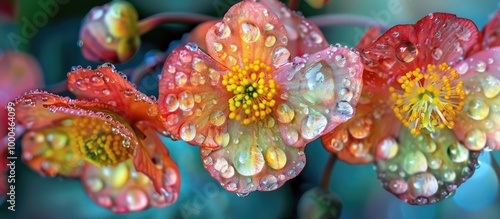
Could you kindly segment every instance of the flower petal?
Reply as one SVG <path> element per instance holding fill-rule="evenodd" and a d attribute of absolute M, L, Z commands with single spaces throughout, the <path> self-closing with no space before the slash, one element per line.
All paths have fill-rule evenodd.
<path fill-rule="evenodd" d="M 355 46 L 355 50 L 360 52 L 365 48 L 371 44 L 379 37 L 380 33 L 381 30 L 377 27 L 371 27 L 366 31 L 364 35 L 361 39 L 359 43 Z"/>
<path fill-rule="evenodd" d="M 290 52 L 286 47 L 288 39 L 286 35 L 286 31 L 277 16 L 273 13 L 263 4 L 256 2 L 243 1 L 232 6 L 225 15 L 223 20 L 219 22 L 209 30 L 206 37 L 207 45 L 207 53 L 218 62 L 229 68 L 237 64 L 243 66 L 243 59 L 247 57 L 250 61 L 259 60 L 270 66 L 274 65 L 277 66 L 284 64 L 290 58 Z"/>
<path fill-rule="evenodd" d="M 489 150 L 500 150 L 500 60 L 500 48 L 496 47 L 491 49 L 482 51 L 465 60 L 465 61 L 456 65 L 456 68 L 459 73 L 464 73 L 460 79 L 464 81 L 464 87 L 468 92 L 464 100 L 465 105 L 460 113 L 455 120 L 455 125 L 453 130 L 461 142 L 470 150 L 479 151 L 485 148 Z"/>
<path fill-rule="evenodd" d="M 15 100 L 16 110 L 16 116 L 18 123 L 25 126 L 29 130 L 37 130 L 53 126 L 59 126 L 62 120 L 67 120 L 70 128 L 66 131 L 71 132 L 70 145 L 74 152 L 97 165 L 112 165 L 123 160 L 131 157 L 137 144 L 136 135 L 130 130 L 132 130 L 114 110 L 114 108 L 106 104 L 73 100 L 44 92 L 36 91 L 32 91 Z"/>
<path fill-rule="evenodd" d="M 483 36 L 482 42 L 482 46 L 485 48 L 489 48 L 497 46 L 500 46 L 500 10 L 497 10 L 497 11 L 492 18 L 484 27 L 482 33 L 482 38 Z"/>
<path fill-rule="evenodd" d="M 472 175 L 478 162 L 479 152 L 468 151 L 462 144 L 458 142 L 453 133 L 447 129 L 440 129 L 433 134 L 424 133 L 417 136 L 411 135 L 408 128 L 402 127 L 397 142 L 399 146 L 399 150 L 396 156 L 388 160 L 379 160 L 376 164 L 378 177 L 385 189 L 404 201 L 410 204 L 421 205 L 433 203 L 437 202 L 445 198 Z"/>
<path fill-rule="evenodd" d="M 185 42 L 189 43 L 193 43 L 197 45 L 202 50 L 206 52 L 207 51 L 206 36 L 206 35 L 210 28 L 219 22 L 221 22 L 217 20 L 210 20 L 212 21 L 207 21 L 200 24 L 193 29 L 189 34 Z"/>
<path fill-rule="evenodd" d="M 291 10 L 281 2 L 276 0 L 260 0 L 259 2 L 267 6 L 273 12 L 277 15 L 281 23 L 285 26 L 288 39 L 288 43 L 287 47 L 290 52 L 290 57 L 303 56 L 301 55 L 315 53 L 327 48 L 329 45 L 320 29 L 313 23 L 307 20 L 303 15 Z"/>
<path fill-rule="evenodd" d="M 89 100 L 106 104 L 118 108 L 123 111 L 120 115 L 127 119 L 128 123 L 132 124 L 136 121 L 143 121 L 141 120 L 153 121 L 158 120 L 158 126 L 160 126 L 158 111 L 155 101 L 136 89 L 130 82 L 126 80 L 126 76 L 122 73 L 116 71 L 113 65 L 105 64 L 100 66 L 95 70 L 79 67 L 69 73 L 67 83 L 68 89 L 76 95 L 78 99 L 85 100 Z"/>
<path fill-rule="evenodd" d="M 153 184 L 147 176 L 135 170 L 131 160 L 126 161 L 128 162 L 123 162 L 114 167 L 105 167 L 99 168 L 89 163 L 84 166 L 81 179 L 85 189 L 90 198 L 99 205 L 116 213 L 124 213 L 140 211 L 152 207 L 163 207 L 172 203 L 176 200 L 178 194 L 172 195 L 170 193 L 160 194 L 156 193 L 154 189 Z"/>
<path fill-rule="evenodd" d="M 261 123 L 246 125 L 242 125 L 237 121 L 233 120 L 229 122 L 228 127 L 229 134 L 226 140 L 227 144 L 219 149 L 201 148 L 201 152 L 203 164 L 209 173 L 228 191 L 243 194 L 258 190 L 261 191 L 269 191 L 277 189 L 282 186 L 285 182 L 297 176 L 302 170 L 305 165 L 306 158 L 304 154 L 304 148 L 296 148 L 288 146 L 281 137 L 278 129 L 273 118 L 269 116 L 267 120 Z"/>
<path fill-rule="evenodd" d="M 361 93 L 361 81 L 363 66 L 358 55 L 346 48 L 332 46 L 322 51 L 304 58 L 296 57 L 293 63 L 289 63 L 278 69 L 274 77 L 280 88 L 279 92 L 280 96 L 276 98 L 276 106 L 273 111 L 283 138 L 288 145 L 300 147 L 322 135 L 329 132 L 338 125 L 350 119 L 354 114 L 355 108 Z"/>
<path fill-rule="evenodd" d="M 134 157 L 133 162 L 137 171 L 146 175 L 152 182 L 157 193 L 164 195 L 170 199 L 169 204 L 174 202 L 177 198 L 180 187 L 180 174 L 177 165 L 170 157 L 168 151 L 156 132 L 150 128 L 151 126 L 146 123 L 138 123 L 138 128 L 145 134 L 145 138 L 141 142 L 140 146 L 137 149 Z"/>
<path fill-rule="evenodd" d="M 229 114 L 228 101 L 232 96 L 221 83 L 223 75 L 227 74 L 227 70 L 192 44 L 180 47 L 173 51 L 166 61 L 162 73 L 161 79 L 159 83 L 159 107 L 165 128 L 174 138 L 181 139 L 191 144 L 206 147 L 221 147 L 223 134 L 227 132 L 226 128 Z"/>
<path fill-rule="evenodd" d="M 432 13 L 418 21 L 415 25 L 398 25 L 390 29 L 374 42 L 363 50 L 366 68 L 375 73 L 368 75 L 375 78 L 367 78 L 367 83 L 377 86 L 397 85 L 396 79 L 401 75 L 429 64 L 456 63 L 478 42 L 479 33 L 474 23 L 468 19 L 458 18 L 455 15 L 443 13 Z"/>
<path fill-rule="evenodd" d="M 37 172 L 41 175 L 45 175 L 53 177 L 59 175 L 70 177 L 80 177 L 81 169 L 84 163 L 83 159 L 79 155 L 79 154 L 73 151 L 75 145 L 74 138 L 71 131 L 72 127 L 72 123 L 71 119 L 67 119 L 61 121 L 53 126 L 37 130 L 29 131 L 24 134 L 22 141 L 22 156 L 23 160 L 29 167 Z"/>
<path fill-rule="evenodd" d="M 333 131 L 322 136 L 321 140 L 325 148 L 332 153 L 337 153 L 339 159 L 352 164 L 367 163 L 374 160 L 385 159 L 389 159 L 395 156 L 398 150 L 398 145 L 394 142 L 400 127 L 401 123 L 394 115 L 389 104 L 383 102 L 387 95 L 387 91 L 378 90 L 366 84 L 363 88 L 359 103 L 356 107 L 356 112 L 354 117 L 346 122 L 337 126 Z"/>

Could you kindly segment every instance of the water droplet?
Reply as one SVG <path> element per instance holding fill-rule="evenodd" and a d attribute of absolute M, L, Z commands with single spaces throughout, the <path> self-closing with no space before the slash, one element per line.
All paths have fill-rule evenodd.
<path fill-rule="evenodd" d="M 278 47 L 276 48 L 275 48 L 272 54 L 272 61 L 275 66 L 280 66 L 286 63 L 287 63 L 288 60 L 290 56 L 290 54 L 289 50 L 284 47 Z"/>
<path fill-rule="evenodd" d="M 396 60 L 391 58 L 384 58 L 382 61 L 382 66 L 383 66 L 387 69 L 389 69 L 393 67 L 396 63 Z"/>
<path fill-rule="evenodd" d="M 260 187 L 265 191 L 270 191 L 275 189 L 278 188 L 278 180 L 275 176 L 271 175 L 269 175 L 267 176 L 262 178 L 260 182 Z"/>
<path fill-rule="evenodd" d="M 101 206 L 107 208 L 111 207 L 113 204 L 113 202 L 109 196 L 102 194 L 104 195 L 99 195 L 97 198 L 97 203 Z"/>
<path fill-rule="evenodd" d="M 165 99 L 166 107 L 169 112 L 172 112 L 177 110 L 179 106 L 179 102 L 174 94 L 168 94 L 166 98 Z"/>
<path fill-rule="evenodd" d="M 223 125 L 226 120 L 226 115 L 221 111 L 220 110 L 213 112 L 210 116 L 210 121 L 213 125 L 218 126 L 219 126 Z"/>
<path fill-rule="evenodd" d="M 199 72 L 201 72 L 207 68 L 207 66 L 206 66 L 204 61 L 198 58 L 194 58 L 192 64 L 193 69 Z"/>
<path fill-rule="evenodd" d="M 482 120 L 488 117 L 489 113 L 489 107 L 487 103 L 483 99 L 477 98 L 471 98 L 468 102 L 466 108 L 468 115 L 473 119 L 478 120 Z"/>
<path fill-rule="evenodd" d="M 236 193 L 237 196 L 241 198 L 244 198 L 248 196 L 250 194 L 248 193 Z"/>
<path fill-rule="evenodd" d="M 458 38 L 463 41 L 468 41 L 470 38 L 472 34 L 472 32 L 468 30 L 470 29 L 468 29 L 463 27 L 460 27 L 455 33 Z"/>
<path fill-rule="evenodd" d="M 319 44 L 321 44 L 323 41 L 323 37 L 321 35 L 314 31 L 313 30 L 310 34 L 311 37 L 314 43 Z"/>
<path fill-rule="evenodd" d="M 280 104 L 279 106 L 278 104 L 277 110 L 276 112 L 278 121 L 282 123 L 288 123 L 292 121 L 295 115 L 295 112 L 292 107 L 286 104 Z"/>
<path fill-rule="evenodd" d="M 485 147 L 487 139 L 486 133 L 478 129 L 474 129 L 469 131 L 465 134 L 464 145 L 470 150 L 475 151 L 479 151 L 483 149 Z"/>
<path fill-rule="evenodd" d="M 455 172 L 449 169 L 447 170 L 445 170 L 443 174 L 443 180 L 447 182 L 453 182 L 455 180 L 456 176 Z"/>
<path fill-rule="evenodd" d="M 231 182 L 227 183 L 225 189 L 231 192 L 238 190 L 237 189 L 237 184 L 234 182 Z"/>
<path fill-rule="evenodd" d="M 410 63 L 411 62 L 416 58 L 418 54 L 418 50 L 416 46 L 412 43 L 408 41 L 404 41 L 395 46 L 396 52 L 395 52 L 397 59 L 406 63 Z"/>
<path fill-rule="evenodd" d="M 469 64 L 466 62 L 462 62 L 458 64 L 457 63 L 457 67 L 456 65 L 455 68 L 457 71 L 457 73 L 461 74 L 465 74 L 469 69 Z"/>
<path fill-rule="evenodd" d="M 82 40 L 78 40 L 77 42 L 77 46 L 80 47 L 82 47 L 84 44 Z"/>
<path fill-rule="evenodd" d="M 185 50 L 181 50 L 179 54 L 179 58 L 182 62 L 187 63 L 191 62 L 192 61 L 192 57 L 191 54 L 190 54 Z"/>
<path fill-rule="evenodd" d="M 179 94 L 179 109 L 183 110 L 184 111 L 188 111 L 192 109 L 194 105 L 194 96 L 189 91 L 185 91 Z"/>
<path fill-rule="evenodd" d="M 231 29 L 223 22 L 219 22 L 219 23 L 215 25 L 219 27 L 217 31 L 216 30 L 216 35 L 221 39 L 223 39 L 229 37 L 231 33 Z"/>
<path fill-rule="evenodd" d="M 241 30 L 240 35 L 243 41 L 250 43 L 254 42 L 258 40 L 260 36 L 260 31 L 258 27 L 252 23 L 250 22 L 245 22 L 241 24 Z"/>
<path fill-rule="evenodd" d="M 148 114 L 150 116 L 156 116 L 158 114 L 158 110 L 156 106 L 152 106 L 148 107 L 147 115 Z"/>
<path fill-rule="evenodd" d="M 485 80 L 481 80 L 481 85 L 482 83 L 483 90 L 485 97 L 489 98 L 493 98 L 497 96 L 500 92 L 500 81 L 496 78 L 490 75 L 488 75 L 483 79 Z"/>
<path fill-rule="evenodd" d="M 442 160 L 438 158 L 435 158 L 431 157 L 428 163 L 429 168 L 435 170 L 440 168 L 442 164 Z"/>
<path fill-rule="evenodd" d="M 267 150 L 265 152 L 265 159 L 268 165 L 272 168 L 276 170 L 282 169 L 286 164 L 287 160 L 287 158 L 285 152 L 279 148 L 277 147 L 271 146 L 267 148 Z"/>
<path fill-rule="evenodd" d="M 83 80 L 79 80 L 81 79 L 77 80 L 75 84 L 78 89 L 82 91 L 84 91 L 88 89 L 88 87 L 87 83 Z"/>
<path fill-rule="evenodd" d="M 208 166 L 212 165 L 213 164 L 213 160 L 212 157 L 207 157 L 203 159 L 203 163 Z"/>
<path fill-rule="evenodd" d="M 192 124 L 187 123 L 183 125 L 182 126 L 180 129 L 180 136 L 182 140 L 187 141 L 191 141 L 195 138 L 196 134 L 196 129 L 194 125 Z"/>
<path fill-rule="evenodd" d="M 236 168 L 237 172 L 244 176 L 252 176 L 257 174 L 261 172 L 265 164 L 264 157 L 260 150 L 255 146 L 251 146 L 248 148 L 239 148 L 239 151 L 235 153 L 234 162 L 234 167 Z"/>
<path fill-rule="evenodd" d="M 421 151 L 417 150 L 412 150 L 414 151 L 408 152 L 404 158 L 402 166 L 405 171 L 409 174 L 411 175 L 419 172 L 423 172 L 427 170 L 428 166 L 427 164 L 427 160 L 425 156 Z"/>
<path fill-rule="evenodd" d="M 384 160 L 392 159 L 397 153 L 399 149 L 399 147 L 397 143 L 394 138 L 390 137 L 388 137 L 380 142 L 376 147 L 376 154 L 377 158 Z"/>
<path fill-rule="evenodd" d="M 100 86 L 104 85 L 104 82 L 102 78 L 97 76 L 94 76 L 91 78 L 91 82 L 93 86 Z"/>
<path fill-rule="evenodd" d="M 186 44 L 186 48 L 187 48 L 192 51 L 196 51 L 198 49 L 198 45 L 196 43 L 190 42 Z"/>
<path fill-rule="evenodd" d="M 110 90 L 106 89 L 103 89 L 102 92 L 104 95 L 110 95 Z"/>
<path fill-rule="evenodd" d="M 390 191 L 395 194 L 401 194 L 407 191 L 408 189 L 408 184 L 403 180 L 405 179 L 398 178 L 390 181 L 389 186 Z"/>
<path fill-rule="evenodd" d="M 122 188 L 127 182 L 129 178 L 129 169 L 128 169 L 126 164 L 124 163 L 120 163 L 114 168 L 110 168 L 110 175 L 108 176 L 108 180 L 112 188 L 117 189 Z"/>
<path fill-rule="evenodd" d="M 369 118 L 363 117 L 358 119 L 357 119 L 350 124 L 348 128 L 349 132 L 353 137 L 358 139 L 362 139 L 368 136 L 369 135 L 372 128 L 372 124 L 373 124 L 372 120 Z"/>
<path fill-rule="evenodd" d="M 441 58 L 443 54 L 443 53 L 442 49 L 438 48 L 434 48 L 432 51 L 432 57 L 436 60 L 442 59 Z"/>
<path fill-rule="evenodd" d="M 458 142 L 455 142 L 449 146 L 447 153 L 451 160 L 456 163 L 461 163 L 467 161 L 469 157 L 469 151 L 463 146 Z"/>
<path fill-rule="evenodd" d="M 167 71 L 172 74 L 176 72 L 176 68 L 172 65 L 168 65 L 167 67 Z"/>
<path fill-rule="evenodd" d="M 353 97 L 353 93 L 347 88 L 342 88 L 339 92 L 340 99 L 344 101 L 351 101 L 352 97 Z"/>
<path fill-rule="evenodd" d="M 268 47 L 272 47 L 275 43 L 276 41 L 276 37 L 271 35 L 267 37 L 266 37 L 265 41 L 265 45 Z"/>
<path fill-rule="evenodd" d="M 481 61 L 478 61 L 475 66 L 475 69 L 479 72 L 485 72 L 487 66 L 485 62 Z"/>
<path fill-rule="evenodd" d="M 432 174 L 425 172 L 423 172 L 409 177 L 408 181 L 409 189 L 410 194 L 414 197 L 429 197 L 433 195 L 437 192 L 439 186 L 436 179 Z"/>
<path fill-rule="evenodd" d="M 345 67 L 346 61 L 346 60 L 345 56 L 341 55 L 336 55 L 335 58 L 336 63 L 339 68 L 341 68 Z"/>
<path fill-rule="evenodd" d="M 125 199 L 128 209 L 131 211 L 140 211 L 144 209 L 148 206 L 149 201 L 148 197 L 145 193 L 145 192 L 139 189 L 132 189 L 127 192 Z"/>
<path fill-rule="evenodd" d="M 215 51 L 218 52 L 222 51 L 223 47 L 222 44 L 217 42 L 213 42 L 213 44 L 212 44 Z"/>
<path fill-rule="evenodd" d="M 93 193 L 101 191 L 104 185 L 104 182 L 99 178 L 90 178 L 86 179 L 86 184 L 88 189 L 89 187 L 90 191 L 95 192 Z"/>
<path fill-rule="evenodd" d="M 339 101 L 335 106 L 335 110 L 340 114 L 344 116 L 348 116 L 349 117 L 353 115 L 354 111 L 353 107 L 347 102 L 345 101 Z"/>
<path fill-rule="evenodd" d="M 288 145 L 292 145 L 294 144 L 298 141 L 299 135 L 298 131 L 292 128 L 288 128 L 288 130 L 283 133 L 283 138 L 286 144 L 287 143 Z"/>
<path fill-rule="evenodd" d="M 270 24 L 271 23 L 266 23 L 264 27 L 264 28 L 266 31 L 270 31 L 270 30 L 274 29 L 274 25 Z"/>
<path fill-rule="evenodd" d="M 303 138 L 308 139 L 313 139 L 319 136 L 327 126 L 327 121 L 326 117 L 320 114 L 310 114 L 305 118 L 303 119 L 301 127 L 301 134 Z"/>

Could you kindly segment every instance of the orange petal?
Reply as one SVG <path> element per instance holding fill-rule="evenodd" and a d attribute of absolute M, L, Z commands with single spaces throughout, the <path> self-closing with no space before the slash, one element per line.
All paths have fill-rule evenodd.
<path fill-rule="evenodd" d="M 99 205 L 116 213 L 124 213 L 140 211 L 144 210 L 150 207 L 163 207 L 172 203 L 176 200 L 178 190 L 173 193 L 168 193 L 160 194 L 156 193 L 149 177 L 137 171 L 136 170 L 131 160 L 119 164 L 114 167 L 105 167 L 99 168 L 89 163 L 84 166 L 81 179 L 85 189 L 90 198 Z"/>
<path fill-rule="evenodd" d="M 156 102 L 138 90 L 127 80 L 125 75 L 116 71 L 113 65 L 105 64 L 100 66 L 95 70 L 79 67 L 69 73 L 67 83 L 68 89 L 76 95 L 78 99 L 89 100 L 107 104 L 117 108 L 123 111 L 120 115 L 124 117 L 131 125 L 137 121 L 147 120 L 151 122 L 156 121 L 156 126 L 160 126 L 160 122 Z"/>
<path fill-rule="evenodd" d="M 74 137 L 71 132 L 72 126 L 71 118 L 61 121 L 53 126 L 37 130 L 29 131 L 24 134 L 22 142 L 22 157 L 24 162 L 32 169 L 43 175 L 51 176 L 53 177 L 59 175 L 70 177 L 76 177 L 80 176 L 81 168 L 84 162 L 77 152 L 76 154 L 73 150 L 75 143 Z"/>
<path fill-rule="evenodd" d="M 168 151 L 156 132 L 151 129 L 148 123 L 139 123 L 138 127 L 145 135 L 145 139 L 142 140 L 140 145 L 137 149 L 133 162 L 137 171 L 146 175 L 152 182 L 157 193 L 162 194 L 171 199 L 168 203 L 173 203 L 177 198 L 180 187 L 180 174 L 177 165 L 170 157 Z"/>
<path fill-rule="evenodd" d="M 270 66 L 274 65 L 278 66 L 287 62 L 290 56 L 290 52 L 286 47 L 288 40 L 285 29 L 275 14 L 269 11 L 269 8 L 260 3 L 243 1 L 232 6 L 225 15 L 223 20 L 219 22 L 209 30 L 206 37 L 207 47 L 207 53 L 218 62 L 229 68 L 237 64 L 243 66 L 243 59 L 247 57 L 250 61 L 259 60 Z"/>
<path fill-rule="evenodd" d="M 408 128 L 402 126 L 397 141 L 399 149 L 397 155 L 390 159 L 386 160 L 380 160 L 376 162 L 377 175 L 384 188 L 400 199 L 410 204 L 419 205 L 430 204 L 435 203 L 447 197 L 451 194 L 474 173 L 475 167 L 478 163 L 479 152 L 468 151 L 463 145 L 458 142 L 452 131 L 448 129 L 440 129 L 432 134 L 427 133 L 423 133 L 417 136 L 411 134 Z"/>
<path fill-rule="evenodd" d="M 303 15 L 291 10 L 281 2 L 276 0 L 260 0 L 260 2 L 268 7 L 273 12 L 277 15 L 280 21 L 285 27 L 287 33 L 288 41 L 287 49 L 288 48 L 292 57 L 315 53 L 328 47 L 328 43 L 321 31 L 315 24 L 306 19 Z"/>
<path fill-rule="evenodd" d="M 203 164 L 209 173 L 228 191 L 243 194 L 258 190 L 261 191 L 269 191 L 277 189 L 282 186 L 285 182 L 297 176 L 302 170 L 305 165 L 306 158 L 304 154 L 304 148 L 297 148 L 288 146 L 280 136 L 279 130 L 273 118 L 270 117 L 261 123 L 253 123 L 249 125 L 241 125 L 239 121 L 231 120 L 228 125 L 228 130 L 229 134 L 226 140 L 226 145 L 219 149 L 201 148 L 201 152 Z"/>
<path fill-rule="evenodd" d="M 359 103 L 356 107 L 356 112 L 354 117 L 346 122 L 336 127 L 332 132 L 328 133 L 321 137 L 322 144 L 327 150 L 333 153 L 337 153 L 338 157 L 343 161 L 354 164 L 362 163 L 366 163 L 381 159 L 383 160 L 392 158 L 396 155 L 398 148 L 395 139 L 400 128 L 401 123 L 394 115 L 386 99 L 388 94 L 386 90 L 380 90 L 368 86 L 364 86 Z"/>
<path fill-rule="evenodd" d="M 333 46 L 304 58 L 296 57 L 293 62 L 278 69 L 275 75 L 275 81 L 280 85 L 279 95 L 276 99 L 276 106 L 273 111 L 283 138 L 288 145 L 302 147 L 309 142 L 332 130 L 338 125 L 350 119 L 354 114 L 355 108 L 361 93 L 361 81 L 363 66 L 358 55 L 346 48 Z"/>
<path fill-rule="evenodd" d="M 457 64 L 454 68 L 461 74 L 460 80 L 464 81 L 464 87 L 468 92 L 464 100 L 465 105 L 460 113 L 455 120 L 455 125 L 453 129 L 458 138 L 469 150 L 480 151 L 484 149 L 491 150 L 500 150 L 500 60 L 500 48 L 497 47 L 479 52 L 462 62 Z"/>
<path fill-rule="evenodd" d="M 166 61 L 162 73 L 161 79 L 159 83 L 159 107 L 165 128 L 174 138 L 181 139 L 191 144 L 207 147 L 219 147 L 222 143 L 222 137 L 226 131 L 228 116 L 228 99 L 232 96 L 221 83 L 223 75 L 227 74 L 227 70 L 207 55 L 200 50 L 193 44 L 180 47 L 173 51 Z"/>
<path fill-rule="evenodd" d="M 207 51 L 206 36 L 207 33 L 210 28 L 220 21 L 216 20 L 211 20 L 213 21 L 208 21 L 198 25 L 190 32 L 186 40 L 184 41 L 187 43 L 193 43 L 197 45 L 202 50 L 206 52 Z"/>
<path fill-rule="evenodd" d="M 130 157 L 137 143 L 136 137 L 129 125 L 123 122 L 123 119 L 114 112 L 112 107 L 106 104 L 74 100 L 43 92 L 37 91 L 33 91 L 16 99 L 16 117 L 19 124 L 24 125 L 29 130 L 37 130 L 52 126 L 57 126 L 63 120 L 69 119 L 71 136 L 70 144 L 74 152 L 78 153 L 89 161 L 102 165 L 112 165 Z"/>

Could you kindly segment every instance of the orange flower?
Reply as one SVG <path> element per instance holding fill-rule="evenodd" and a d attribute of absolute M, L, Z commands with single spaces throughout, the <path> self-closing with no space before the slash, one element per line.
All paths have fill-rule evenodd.
<path fill-rule="evenodd" d="M 379 177 L 384 188 L 409 204 L 423 204 L 434 203 L 445 198 L 473 174 L 479 153 L 484 149 L 500 149 L 499 125 L 500 83 L 500 48 L 496 47 L 477 52 L 480 41 L 479 31 L 472 21 L 444 13 L 432 13 L 418 21 L 415 25 L 398 25 L 390 29 L 372 43 L 366 44 L 375 34 L 371 31 L 358 47 L 362 52 L 366 71 L 363 77 L 363 90 L 354 118 L 338 127 L 333 131 L 321 138 L 326 149 L 333 153 L 337 153 L 341 159 L 350 163 L 366 163 L 375 160 Z"/>
<path fill-rule="evenodd" d="M 51 176 L 60 175 L 74 177 L 80 176 L 87 192 L 99 205 L 120 213 L 143 210 L 150 205 L 160 207 L 173 203 L 177 199 L 180 183 L 178 168 L 158 136 L 158 132 L 164 134 L 156 102 L 136 89 L 126 80 L 124 75 L 115 71 L 113 66 L 103 65 L 94 70 L 80 67 L 68 73 L 67 88 L 77 96 L 75 100 L 40 91 L 33 91 L 15 99 L 17 121 L 28 130 L 22 139 L 23 159 L 27 165 L 41 174 Z"/>
<path fill-rule="evenodd" d="M 357 54 L 345 48 L 332 46 L 314 54 L 295 58 L 290 62 L 290 52 L 287 48 L 288 41 L 287 32 L 277 15 L 264 5 L 258 2 L 245 1 L 232 6 L 222 20 L 210 28 L 206 36 L 207 56 L 193 43 L 174 50 L 165 63 L 160 82 L 159 108 L 167 131 L 174 137 L 185 141 L 190 144 L 201 146 L 201 153 L 204 166 L 210 173 L 226 190 L 237 193 L 248 193 L 256 190 L 267 191 L 277 189 L 290 179 L 298 175 L 305 165 L 304 146 L 351 117 L 360 93 L 361 74 L 363 67 Z"/>

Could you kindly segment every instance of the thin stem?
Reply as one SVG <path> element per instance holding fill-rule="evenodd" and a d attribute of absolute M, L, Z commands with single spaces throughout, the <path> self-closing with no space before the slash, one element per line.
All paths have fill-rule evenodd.
<path fill-rule="evenodd" d="M 289 8 L 294 11 L 296 11 L 298 7 L 300 0 L 289 0 L 288 4 L 288 8 Z"/>
<path fill-rule="evenodd" d="M 164 63 L 165 60 L 167 55 L 164 53 L 159 53 L 155 55 L 153 59 L 146 62 L 135 68 L 130 74 L 131 78 L 131 82 L 137 85 L 137 87 L 140 83 L 143 77 L 149 74 L 155 69 L 159 66 Z"/>
<path fill-rule="evenodd" d="M 331 154 L 325 166 L 322 176 L 320 184 L 321 187 L 327 190 L 329 190 L 329 184 L 332 172 L 335 164 L 337 160 L 337 155 L 335 154 Z"/>
<path fill-rule="evenodd" d="M 207 21 L 212 20 L 217 18 L 209 16 L 191 13 L 160 13 L 144 19 L 139 22 L 138 27 L 138 31 L 140 35 L 141 35 L 162 24 L 167 23 L 171 23 L 175 22 L 182 23 L 201 23 Z"/>
<path fill-rule="evenodd" d="M 385 31 L 390 28 L 387 23 L 381 22 L 369 17 L 355 15 L 347 14 L 338 14 L 334 15 L 322 15 L 310 17 L 307 18 L 319 27 L 331 26 L 336 25 L 352 25 L 356 26 L 375 27 L 380 27 L 381 31 Z"/>

